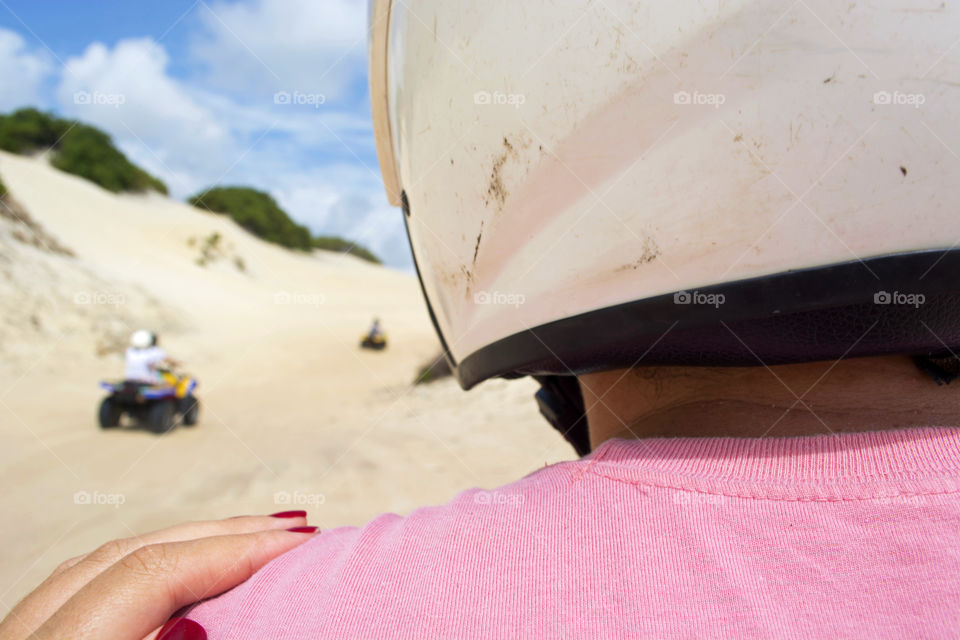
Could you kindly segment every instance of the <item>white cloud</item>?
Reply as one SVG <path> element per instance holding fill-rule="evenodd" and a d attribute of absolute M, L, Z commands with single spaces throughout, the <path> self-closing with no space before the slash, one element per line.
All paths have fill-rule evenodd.
<path fill-rule="evenodd" d="M 272 99 L 254 101 L 250 104 L 241 104 L 219 93 L 192 87 L 192 94 L 199 104 L 213 112 L 236 133 L 255 137 L 264 131 L 286 134 L 301 149 L 335 149 L 341 153 L 352 149 L 359 155 L 374 148 L 370 114 L 364 110 L 338 108 L 325 105 L 317 109 L 274 104 Z"/>
<path fill-rule="evenodd" d="M 193 55 L 207 67 L 207 81 L 214 86 L 248 93 L 252 90 L 264 95 L 280 91 L 318 92 L 325 95 L 329 104 L 347 94 L 364 77 L 366 48 L 366 4 L 357 0 L 255 0 L 247 4 L 216 2 L 197 9 L 205 31 L 193 43 Z"/>
<path fill-rule="evenodd" d="M 174 197 L 182 198 L 214 184 L 247 185 L 270 192 L 293 218 L 318 234 L 342 236 L 370 248 L 390 266 L 413 269 L 400 211 L 387 204 L 373 151 L 372 130 L 362 93 L 351 89 L 365 84 L 364 4 L 351 0 L 316 3 L 311 0 L 256 0 L 251 4 L 213 4 L 213 13 L 200 4 L 195 15 L 211 37 L 194 46 L 186 68 L 196 68 L 198 62 L 216 76 L 217 84 L 208 83 L 195 74 L 180 79 L 170 75 L 168 51 L 149 38 L 122 40 L 111 48 L 96 41 L 64 64 L 56 94 L 63 114 L 105 129 L 132 161 L 166 181 Z M 318 107 L 274 104 L 273 92 L 277 90 L 322 91 L 327 97 L 343 93 L 343 101 L 328 100 Z M 221 88 L 234 82 L 231 91 Z"/>
<path fill-rule="evenodd" d="M 164 48 L 149 39 L 122 40 L 111 49 L 101 43 L 91 43 L 81 55 L 66 60 L 57 94 L 63 113 L 106 130 L 135 162 L 166 181 L 174 196 L 183 197 L 218 182 L 242 183 L 254 178 L 299 171 L 320 151 L 350 158 L 361 157 L 373 147 L 369 118 L 362 112 L 325 107 L 316 109 L 274 105 L 272 99 L 243 104 L 223 94 L 170 76 L 167 69 L 170 60 Z"/>
<path fill-rule="evenodd" d="M 114 136 L 120 146 L 165 178 L 173 181 L 174 192 L 195 188 L 203 176 L 226 170 L 240 154 L 229 130 L 213 112 L 198 103 L 187 88 L 167 74 L 168 56 L 164 48 L 149 39 L 121 40 L 112 50 L 101 43 L 93 43 L 79 56 L 67 59 L 57 94 L 63 113 L 102 128 Z"/>
<path fill-rule="evenodd" d="M 5 111 L 24 106 L 32 106 L 42 103 L 41 95 L 42 85 L 54 70 L 49 54 L 27 50 L 25 41 L 18 33 L 0 28 L 0 110 Z"/>

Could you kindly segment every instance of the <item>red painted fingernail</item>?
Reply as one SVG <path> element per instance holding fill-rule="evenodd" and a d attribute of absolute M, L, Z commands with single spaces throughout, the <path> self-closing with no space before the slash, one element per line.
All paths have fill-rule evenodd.
<path fill-rule="evenodd" d="M 319 529 L 315 526 L 301 526 L 299 527 L 294 527 L 286 530 L 290 532 L 303 533 L 315 533 Z"/>
<path fill-rule="evenodd" d="M 292 510 L 290 511 L 284 511 L 276 513 L 272 513 L 270 517 L 281 518 L 287 518 L 306 517 L 307 515 L 306 511 L 300 510 Z"/>
<path fill-rule="evenodd" d="M 173 618 L 165 624 L 157 635 L 156 640 L 207 640 L 207 635 L 203 627 L 195 621 L 185 618 Z"/>

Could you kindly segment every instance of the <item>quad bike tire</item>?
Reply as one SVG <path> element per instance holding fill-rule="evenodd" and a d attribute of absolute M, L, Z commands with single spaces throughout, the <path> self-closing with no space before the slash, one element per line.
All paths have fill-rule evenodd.
<path fill-rule="evenodd" d="M 189 395 L 180 400 L 178 409 L 182 417 L 182 424 L 185 426 L 193 426 L 197 424 L 199 417 L 199 413 L 200 405 L 199 401 L 195 396 Z"/>
<path fill-rule="evenodd" d="M 100 405 L 98 413 L 99 426 L 104 429 L 118 427 L 123 413 L 122 409 L 114 402 L 112 398 L 108 397 L 103 399 Z"/>
<path fill-rule="evenodd" d="M 163 434 L 172 430 L 175 426 L 176 406 L 175 402 L 171 400 L 161 400 L 149 407 L 146 413 L 146 424 L 150 431 L 157 434 Z"/>

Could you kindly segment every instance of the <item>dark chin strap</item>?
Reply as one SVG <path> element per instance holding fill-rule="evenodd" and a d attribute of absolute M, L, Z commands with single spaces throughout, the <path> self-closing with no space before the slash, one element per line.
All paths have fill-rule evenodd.
<path fill-rule="evenodd" d="M 935 382 L 939 385 L 949 384 L 960 375 L 960 357 L 951 355 L 946 357 L 914 357 L 914 361 L 917 367 L 923 372 L 932 377 Z"/>
<path fill-rule="evenodd" d="M 581 457 L 591 452 L 588 427 L 583 398 L 576 376 L 543 375 L 545 376 L 532 376 L 540 383 L 541 388 L 535 395 L 541 414 L 573 447 Z"/>

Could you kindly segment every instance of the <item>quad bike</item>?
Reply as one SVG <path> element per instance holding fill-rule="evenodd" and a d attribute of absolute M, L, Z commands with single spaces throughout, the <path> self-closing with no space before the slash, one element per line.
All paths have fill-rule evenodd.
<path fill-rule="evenodd" d="M 192 394 L 197 385 L 196 380 L 187 375 L 180 375 L 167 371 L 161 371 L 161 380 L 154 384 L 136 381 L 108 382 L 101 382 L 100 386 L 110 394 L 101 401 L 98 415 L 100 427 L 105 429 L 118 427 L 124 414 L 158 434 L 168 433 L 178 424 L 177 417 L 181 417 L 178 422 L 190 427 L 197 423 L 199 416 L 199 400 Z"/>
<path fill-rule="evenodd" d="M 367 334 L 363 337 L 360 344 L 361 348 L 376 350 L 384 350 L 387 346 L 387 341 L 386 336 L 382 334 L 372 335 Z"/>

